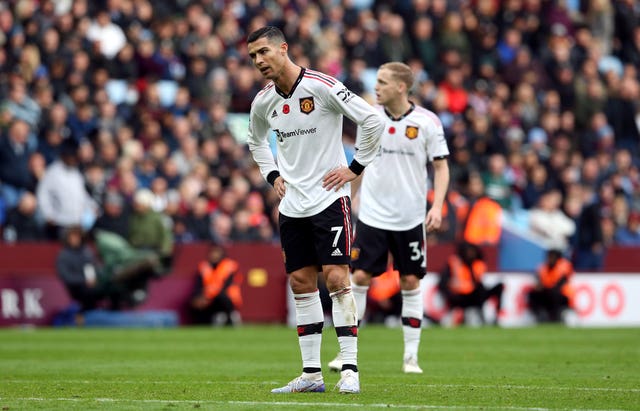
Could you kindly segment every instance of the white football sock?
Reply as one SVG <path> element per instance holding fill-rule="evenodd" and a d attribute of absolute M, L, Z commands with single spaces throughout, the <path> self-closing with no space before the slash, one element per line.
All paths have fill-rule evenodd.
<path fill-rule="evenodd" d="M 421 334 L 421 329 L 422 319 L 424 314 L 422 293 L 420 286 L 416 289 L 412 290 L 402 290 L 402 309 L 401 314 L 403 326 L 404 348 L 404 358 L 413 357 L 417 358 Z"/>
<path fill-rule="evenodd" d="M 357 285 L 352 283 L 352 291 L 355 299 L 357 311 L 357 315 L 359 322 L 363 319 L 366 311 L 367 297 L 369 286 L 365 286 Z"/>
<path fill-rule="evenodd" d="M 334 325 L 338 338 L 343 364 L 357 366 L 357 315 L 356 303 L 350 286 L 330 294 L 332 301 L 332 314 Z"/>
<path fill-rule="evenodd" d="M 300 348 L 302 358 L 303 368 L 321 368 L 320 350 L 321 350 L 322 329 L 324 320 L 324 316 L 319 293 L 317 289 L 315 292 L 302 294 L 294 294 L 294 298 L 296 310 L 296 321 Z"/>

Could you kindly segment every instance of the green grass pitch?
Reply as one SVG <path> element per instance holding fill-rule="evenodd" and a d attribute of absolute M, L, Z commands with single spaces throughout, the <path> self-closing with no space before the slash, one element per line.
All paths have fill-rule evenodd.
<path fill-rule="evenodd" d="M 358 395 L 342 395 L 332 390 L 339 376 L 328 371 L 325 364 L 336 354 L 337 342 L 333 328 L 325 327 L 323 335 L 323 365 L 327 393 L 271 394 L 270 389 L 285 384 L 300 373 L 301 365 L 295 330 L 279 325 L 247 325 L 234 329 L 206 328 L 145 329 L 0 329 L 0 407 L 1 411 L 24 410 L 329 410 L 337 409 L 466 410 L 640 410 L 640 329 L 581 329 L 550 326 L 517 329 L 483 328 L 423 329 L 420 362 L 426 374 L 406 375 L 401 372 L 402 341 L 401 330 L 371 325 L 360 329 L 359 356 L 362 392 Z"/>

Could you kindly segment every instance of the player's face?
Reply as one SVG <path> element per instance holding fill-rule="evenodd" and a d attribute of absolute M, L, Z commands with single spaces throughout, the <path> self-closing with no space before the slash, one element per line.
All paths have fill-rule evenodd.
<path fill-rule="evenodd" d="M 386 69 L 380 69 L 377 76 L 377 80 L 375 88 L 376 98 L 377 104 L 386 105 L 402 96 L 402 91 L 399 82 L 392 78 L 392 73 Z"/>
<path fill-rule="evenodd" d="M 264 37 L 247 44 L 249 55 L 254 65 L 261 73 L 264 77 L 270 80 L 274 80 L 278 78 L 282 72 L 286 61 L 287 43 L 276 44 L 271 42 L 266 38 Z"/>

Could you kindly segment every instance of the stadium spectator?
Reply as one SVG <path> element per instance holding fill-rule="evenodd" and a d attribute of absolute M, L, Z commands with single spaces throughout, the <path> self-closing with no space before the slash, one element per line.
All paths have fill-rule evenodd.
<path fill-rule="evenodd" d="M 126 44 L 126 38 L 124 33 L 120 27 L 112 22 L 108 10 L 101 9 L 96 12 L 95 20 L 91 22 L 86 33 L 87 39 L 93 43 L 94 50 L 98 51 L 108 59 L 113 59 Z"/>
<path fill-rule="evenodd" d="M 158 212 L 153 210 L 153 196 L 152 192 L 146 189 L 139 189 L 135 194 L 133 201 L 133 212 L 129 221 L 129 227 L 127 239 L 133 248 L 151 253 L 160 264 L 153 266 L 149 276 L 158 277 L 167 274 L 173 261 L 174 242 L 172 234 L 170 219 L 166 216 Z"/>
<path fill-rule="evenodd" d="M 80 225 L 88 229 L 94 222 L 96 214 L 96 205 L 86 190 L 83 176 L 78 167 L 78 144 L 73 139 L 69 138 L 63 142 L 60 153 L 60 159 L 48 166 L 37 188 L 37 199 L 40 212 L 46 223 L 46 234 L 48 239 L 53 240 L 61 239 L 61 230 L 67 227 Z"/>
<path fill-rule="evenodd" d="M 538 267 L 536 272 L 537 282 L 535 288 L 528 293 L 528 298 L 529 306 L 539 323 L 546 322 L 555 322 L 564 321 L 567 314 L 565 310 L 572 308 L 572 294 L 573 294 L 571 282 L 574 273 L 572 263 L 565 258 L 560 250 L 551 248 L 547 251 L 545 261 Z"/>
<path fill-rule="evenodd" d="M 41 241 L 45 240 L 44 231 L 40 220 L 37 215 L 37 200 L 33 193 L 26 191 L 21 195 L 16 206 L 8 210 L 3 226 L 3 240 L 10 243 L 18 241 Z"/>
<path fill-rule="evenodd" d="M 576 229 L 574 221 L 564 214 L 561 208 L 562 196 L 560 191 L 556 189 L 552 189 L 543 193 L 540 198 L 537 206 L 531 209 L 529 215 L 529 228 L 535 233 L 541 236 L 545 244 L 546 248 L 551 248 L 564 251 L 568 250 L 568 240 L 574 233 Z"/>
<path fill-rule="evenodd" d="M 620 245 L 627 246 L 640 246 L 640 212 L 636 211 L 632 211 L 628 217 L 625 226 L 617 228 L 614 237 L 615 243 Z"/>
<path fill-rule="evenodd" d="M 16 120 L 20 120 L 29 126 L 29 134 L 37 133 L 41 114 L 41 108 L 28 93 L 27 84 L 23 77 L 12 75 L 9 80 L 9 92 L 5 100 L 0 103 L 1 111 L 5 111 L 12 118 Z M 33 145 L 33 140 L 29 143 Z"/>
<path fill-rule="evenodd" d="M 603 232 L 601 222 L 605 198 L 596 194 L 591 186 L 583 186 L 583 201 L 584 205 L 581 210 L 576 227 L 576 233 L 573 250 L 574 251 L 573 264 L 576 269 L 587 270 L 599 270 L 603 265 L 605 253 L 605 248 Z"/>
<path fill-rule="evenodd" d="M 232 239 L 231 237 L 233 229 L 233 221 L 231 216 L 224 213 L 219 212 L 212 215 L 211 230 L 211 235 L 214 241 L 219 244 L 228 245 L 232 243 Z"/>
<path fill-rule="evenodd" d="M 33 191 L 37 182 L 33 176 L 29 169 L 29 160 L 34 150 L 28 143 L 29 127 L 25 121 L 16 119 L 10 125 L 6 133 L 0 137 L 0 193 L 7 207 L 14 207 L 18 202 L 23 193 L 29 190 Z"/>
<path fill-rule="evenodd" d="M 386 117 L 385 130 L 381 138 L 381 153 L 368 167 L 361 180 L 361 201 L 352 253 L 352 287 L 357 306 L 358 319 L 363 320 L 366 311 L 367 295 L 372 277 L 381 275 L 387 271 L 388 253 L 393 256 L 393 265 L 400 273 L 401 296 L 402 304 L 401 316 L 404 342 L 404 349 L 402 370 L 406 373 L 423 373 L 417 361 L 423 313 L 424 313 L 420 281 L 426 273 L 426 246 L 425 231 L 436 231 L 441 227 L 443 205 L 449 182 L 449 172 L 447 160 L 449 153 L 442 124 L 433 113 L 416 105 L 408 97 L 415 81 L 409 65 L 397 62 L 390 62 L 379 67 L 375 90 L 380 110 Z M 427 213 L 426 164 L 431 163 L 434 170 L 434 200 Z M 329 363 L 329 367 L 337 371 L 342 367 L 341 355 Z"/>
<path fill-rule="evenodd" d="M 117 234 L 123 238 L 127 238 L 129 231 L 129 221 L 131 213 L 130 205 L 125 203 L 125 201 L 122 195 L 116 191 L 110 191 L 105 194 L 102 209 L 102 214 L 97 218 L 92 230 L 105 230 Z"/>
<path fill-rule="evenodd" d="M 273 81 L 260 92 L 252 104 L 248 140 L 250 150 L 264 177 L 271 183 L 281 199 L 279 221 L 285 264 L 296 304 L 296 320 L 303 363 L 303 374 L 284 386 L 271 392 L 288 393 L 306 391 L 325 391 L 320 362 L 320 341 L 324 318 L 317 286 L 318 268 L 322 265 L 322 272 L 333 303 L 333 319 L 343 360 L 341 378 L 337 386 L 342 393 L 360 393 L 360 388 L 357 361 L 357 313 L 348 275 L 350 252 L 351 215 L 348 183 L 357 177 L 375 156 L 383 126 L 382 117 L 360 97 L 353 94 L 333 77 L 295 65 L 288 55 L 289 48 L 281 31 L 273 26 L 267 26 L 251 33 L 247 39 L 249 56 L 256 67 L 266 79 Z M 343 114 L 362 127 L 358 151 L 349 168 L 341 143 Z M 279 148 L 277 166 L 267 140 L 270 129 L 276 131 Z M 291 138 L 298 132 L 310 134 L 316 138 Z M 334 162 L 321 161 L 320 151 L 326 153 Z M 339 227 L 333 232 L 327 231 L 326 227 Z"/>
<path fill-rule="evenodd" d="M 487 197 L 495 201 L 504 209 L 511 210 L 512 194 L 511 185 L 507 178 L 506 171 L 507 162 L 503 154 L 492 154 L 488 160 L 487 171 L 482 176 L 485 192 Z"/>
<path fill-rule="evenodd" d="M 492 297 L 495 301 L 495 309 L 494 324 L 498 324 L 500 315 L 502 293 L 505 286 L 501 283 L 497 283 L 489 288 L 483 284 L 483 277 L 487 270 L 482 251 L 477 245 L 466 242 L 460 242 L 457 247 L 456 253 L 450 256 L 446 265 L 441 272 L 438 285 L 438 289 L 442 295 L 450 311 L 449 315 L 453 314 L 455 309 L 463 309 L 466 322 L 473 325 L 477 322 L 485 324 L 484 313 L 484 304 Z M 450 319 L 444 319 L 446 324 Z"/>
<path fill-rule="evenodd" d="M 183 220 L 186 231 L 190 233 L 196 241 L 210 241 L 212 238 L 210 229 L 211 223 L 211 213 L 209 209 L 208 199 L 203 195 L 199 195 L 193 203 L 191 208 L 187 213 Z"/>
<path fill-rule="evenodd" d="M 44 118 L 44 123 L 41 128 L 38 145 L 38 151 L 42 153 L 45 157 L 47 164 L 52 163 L 59 155 L 60 144 L 71 135 L 71 131 L 67 125 L 68 112 L 66 107 L 60 103 L 54 103 L 48 110 Z"/>
<path fill-rule="evenodd" d="M 242 322 L 239 310 L 242 306 L 242 300 L 241 285 L 243 277 L 239 270 L 239 265 L 237 261 L 227 256 L 223 247 L 214 243 L 209 248 L 207 259 L 199 263 L 197 271 L 193 293 L 190 302 L 190 306 L 194 322 L 198 324 L 229 325 L 227 326 L 238 325 Z"/>
<path fill-rule="evenodd" d="M 80 305 L 81 311 L 96 309 L 108 295 L 107 287 L 102 276 L 99 261 L 93 250 L 85 241 L 85 234 L 80 226 L 69 226 L 64 228 L 63 241 L 63 246 L 56 258 L 56 270 L 59 277 L 65 285 L 70 297 Z"/>

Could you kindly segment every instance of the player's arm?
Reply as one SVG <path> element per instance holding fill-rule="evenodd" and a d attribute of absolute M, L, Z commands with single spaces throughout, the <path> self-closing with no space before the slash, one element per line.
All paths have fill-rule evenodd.
<path fill-rule="evenodd" d="M 377 154 L 379 149 L 381 135 L 384 129 L 384 120 L 380 113 L 359 96 L 348 89 L 339 81 L 328 93 L 328 100 L 335 110 L 351 119 L 359 127 L 360 133 L 357 143 L 356 153 L 348 168 L 340 168 L 333 170 L 324 177 L 323 186 L 328 190 L 341 188 L 347 182 L 352 181 L 361 174 L 366 166 L 373 161 Z"/>
<path fill-rule="evenodd" d="M 432 163 L 434 171 L 434 198 L 431 208 L 428 212 L 425 220 L 426 230 L 431 231 L 439 229 L 441 225 L 442 217 L 442 208 L 448 188 L 450 176 L 447 159 L 449 152 L 442 123 L 434 114 L 430 121 L 426 121 L 423 125 L 423 129 L 426 135 L 426 150 Z"/>
<path fill-rule="evenodd" d="M 280 175 L 279 171 L 269 145 L 268 140 L 270 129 L 266 120 L 256 112 L 255 106 L 251 105 L 250 118 L 247 143 L 250 151 L 254 160 L 258 165 L 263 176 L 274 188 L 281 199 L 286 192 L 284 179 Z"/>
<path fill-rule="evenodd" d="M 356 143 L 356 152 L 350 167 L 354 173 L 359 175 L 365 167 L 373 161 L 378 153 L 380 142 L 380 138 L 385 127 L 385 123 L 381 113 L 359 96 L 351 92 L 341 84 L 342 89 L 336 93 L 332 91 L 332 96 L 335 104 L 342 113 L 353 121 L 358 126 L 359 134 Z"/>
<path fill-rule="evenodd" d="M 363 174 L 361 174 L 351 181 L 351 198 L 354 199 L 359 190 L 362 182 Z"/>
<path fill-rule="evenodd" d="M 434 159 L 433 163 L 434 173 L 434 199 L 431 207 L 426 217 L 426 227 L 427 231 L 432 231 L 440 228 L 442 220 L 442 209 L 449 183 L 449 170 L 447 158 L 443 156 L 443 158 Z"/>

